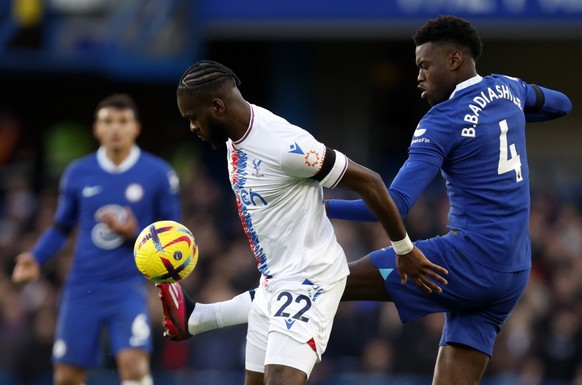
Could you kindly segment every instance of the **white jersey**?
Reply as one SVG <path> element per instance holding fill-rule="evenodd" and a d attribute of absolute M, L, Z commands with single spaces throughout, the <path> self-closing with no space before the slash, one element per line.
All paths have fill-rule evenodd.
<path fill-rule="evenodd" d="M 337 241 L 333 228 L 325 212 L 322 186 L 333 188 L 343 176 L 347 167 L 348 160 L 341 152 L 335 151 L 335 162 L 320 182 L 312 178 L 320 171 L 328 149 L 305 130 L 293 125 L 263 108 L 251 104 L 251 119 L 248 130 L 242 138 L 235 142 L 227 140 L 227 157 L 230 182 L 236 197 L 238 212 L 265 285 L 270 279 L 284 281 L 309 280 L 315 283 L 334 282 L 347 276 L 349 272 L 344 251 Z"/>

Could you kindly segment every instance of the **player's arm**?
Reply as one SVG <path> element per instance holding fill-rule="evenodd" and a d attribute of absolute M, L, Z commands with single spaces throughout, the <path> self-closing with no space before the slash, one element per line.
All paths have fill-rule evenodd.
<path fill-rule="evenodd" d="M 304 178 L 311 178 L 317 180 L 323 187 L 334 188 L 339 184 L 358 193 L 372 213 L 382 224 L 390 239 L 396 242 L 405 240 L 406 246 L 399 250 L 405 254 L 412 250 L 412 244 L 407 237 L 404 225 L 396 207 L 379 175 L 375 172 L 348 160 L 346 156 L 340 152 L 332 149 L 319 142 L 307 132 L 303 132 L 294 139 L 291 146 L 283 151 L 281 157 L 281 168 L 289 175 Z"/>
<path fill-rule="evenodd" d="M 524 111 L 527 122 L 536 122 L 549 120 L 561 117 L 569 113 L 572 108 L 572 104 L 569 98 L 564 94 L 558 91 L 532 84 L 526 84 L 526 97 Z"/>
<path fill-rule="evenodd" d="M 412 157 L 407 160 L 392 183 L 389 189 L 390 194 L 397 207 L 401 217 L 405 218 L 407 214 L 422 193 L 434 178 L 439 171 L 438 167 L 432 164 L 423 162 Z M 326 207 L 328 218 L 357 221 L 376 221 L 378 220 L 362 199 L 356 200 L 347 200 L 331 199 L 326 201 Z"/>
<path fill-rule="evenodd" d="M 320 171 L 314 178 L 323 181 L 324 187 L 335 169 L 345 169 L 338 182 L 333 182 L 333 186 L 337 185 L 358 193 L 365 204 L 382 225 L 391 242 L 399 260 L 405 260 L 407 266 L 406 271 L 400 269 L 401 280 L 404 285 L 407 281 L 409 276 L 415 284 L 427 293 L 438 292 L 442 291 L 441 287 L 432 280 L 446 286 L 447 282 L 441 275 L 449 274 L 445 269 L 432 263 L 423 254 L 412 242 L 408 236 L 398 208 L 392 198 L 379 174 L 346 158 L 339 152 L 328 148 Z M 333 151 L 334 156 L 328 156 Z"/>
<path fill-rule="evenodd" d="M 39 278 L 40 274 L 40 266 L 58 252 L 66 242 L 70 231 L 65 230 L 57 224 L 55 224 L 44 231 L 36 245 L 32 251 L 27 251 L 20 254 L 15 258 L 16 263 L 13 271 L 12 278 L 13 282 L 17 283 L 33 281 Z"/>
<path fill-rule="evenodd" d="M 44 231 L 34 247 L 31 251 L 23 252 L 16 257 L 16 263 L 12 275 L 12 279 L 15 283 L 26 282 L 38 279 L 40 275 L 40 266 L 52 257 L 57 254 L 67 241 L 69 235 L 76 221 L 77 203 L 74 193 L 69 187 L 67 182 L 68 178 L 66 173 L 61 182 L 60 189 L 60 197 L 55 216 L 55 221 L 53 225 Z"/>

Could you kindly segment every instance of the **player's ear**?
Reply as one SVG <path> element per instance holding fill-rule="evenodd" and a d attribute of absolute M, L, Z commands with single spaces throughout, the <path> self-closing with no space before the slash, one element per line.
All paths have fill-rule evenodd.
<path fill-rule="evenodd" d="M 92 126 L 92 130 L 93 136 L 97 139 L 99 139 L 98 123 L 96 122 L 94 122 Z"/>
<path fill-rule="evenodd" d="M 454 70 L 458 69 L 461 65 L 463 61 L 463 53 L 459 50 L 453 50 L 449 55 L 449 64 L 452 70 Z"/>
<path fill-rule="evenodd" d="M 225 109 L 224 101 L 223 100 L 218 98 L 214 98 L 212 101 L 212 110 L 215 112 L 223 112 Z"/>

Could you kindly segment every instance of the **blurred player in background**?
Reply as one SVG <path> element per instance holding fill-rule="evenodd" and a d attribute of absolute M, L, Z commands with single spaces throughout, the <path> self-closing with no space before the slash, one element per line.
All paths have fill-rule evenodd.
<path fill-rule="evenodd" d="M 153 383 L 149 368 L 149 355 L 152 345 L 150 320 L 145 279 L 138 271 L 133 260 L 133 244 L 141 229 L 150 223 L 160 219 L 180 220 L 179 185 L 175 172 L 165 161 L 143 151 L 135 143 L 141 129 L 137 107 L 130 95 L 114 94 L 102 100 L 96 108 L 93 131 L 101 146 L 96 152 L 69 164 L 61 179 L 59 200 L 54 225 L 44 232 L 31 252 L 25 252 L 17 256 L 12 278 L 17 284 L 39 278 L 41 265 L 57 253 L 66 242 L 72 229 L 79 227 L 73 262 L 62 294 L 56 338 L 53 349 L 54 381 L 55 385 L 79 385 L 84 383 L 87 368 L 98 366 L 104 355 L 101 346 L 101 334 L 103 329 L 107 330 L 111 349 L 115 357 L 122 385 L 149 385 Z"/>
<path fill-rule="evenodd" d="M 417 275 L 419 266 L 417 260 L 397 255 L 392 247 L 376 251 L 350 265 L 350 272 L 342 300 L 365 300 L 394 301 L 403 323 L 431 313 L 446 313 L 433 379 L 433 385 L 466 385 L 479 383 L 490 359 L 497 335 L 521 296 L 527 283 L 531 266 L 529 226 L 530 198 L 525 133 L 526 123 L 553 119 L 567 114 L 572 108 L 570 100 L 562 93 L 514 78 L 501 75 L 480 76 L 475 67 L 482 50 L 481 39 L 476 31 L 467 21 L 451 16 L 442 16 L 428 22 L 417 31 L 414 37 L 419 88 L 422 97 L 432 107 L 421 120 L 414 132 L 407 159 L 389 188 L 389 192 L 403 218 L 439 172 L 445 178 L 450 204 L 448 234 L 415 243 L 430 261 L 449 270 L 448 285 L 439 295 L 427 295 L 421 275 Z M 215 304 L 197 304 L 187 323 L 188 333 L 193 334 L 216 328 L 245 322 L 252 298 L 247 292 L 231 300 Z M 374 215 L 362 200 L 350 201 L 332 200 L 327 202 L 327 214 L 332 218 L 366 221 L 375 220 Z M 407 284 L 410 279 L 416 286 Z"/>
<path fill-rule="evenodd" d="M 202 60 L 190 67 L 181 78 L 177 91 L 177 101 L 181 115 L 189 121 L 191 131 L 215 149 L 226 144 L 229 175 L 241 221 L 261 273 L 260 286 L 256 289 L 249 316 L 245 364 L 247 385 L 272 384 L 305 384 L 314 366 L 326 349 L 333 321 L 345 284 L 348 268 L 344 252 L 336 239 L 331 223 L 325 214 L 322 186 L 332 188 L 338 185 L 357 192 L 375 214 L 399 254 L 423 266 L 422 271 L 410 273 L 436 290 L 441 289 L 426 276 L 447 283 L 436 273 L 447 274 L 445 270 L 429 262 L 410 240 L 398 212 L 378 174 L 351 161 L 339 151 L 326 147 L 307 132 L 265 109 L 247 102 L 239 92 L 239 78 L 223 64 Z M 176 340 L 190 337 L 186 329 L 186 321 L 195 305 L 183 293 L 179 284 L 159 284 L 168 334 Z"/>

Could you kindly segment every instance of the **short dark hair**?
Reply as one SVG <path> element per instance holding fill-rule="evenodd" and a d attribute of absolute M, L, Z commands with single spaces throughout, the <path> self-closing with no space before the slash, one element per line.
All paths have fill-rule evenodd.
<path fill-rule="evenodd" d="M 177 95 L 188 95 L 199 94 L 216 89 L 227 84 L 232 87 L 240 85 L 240 80 L 234 72 L 223 64 L 209 60 L 201 60 L 189 67 L 180 79 L 177 89 Z"/>
<path fill-rule="evenodd" d="M 133 98 L 127 94 L 113 94 L 102 99 L 98 104 L 95 110 L 95 117 L 100 110 L 104 108 L 111 107 L 122 110 L 128 109 L 133 111 L 135 118 L 139 120 L 139 112 L 136 104 Z"/>
<path fill-rule="evenodd" d="M 482 43 L 479 35 L 469 22 L 458 17 L 446 15 L 447 16 L 440 16 L 427 22 L 419 29 L 418 29 L 413 37 L 416 46 L 431 42 L 435 42 L 450 43 L 468 48 L 476 61 L 482 53 Z"/>

